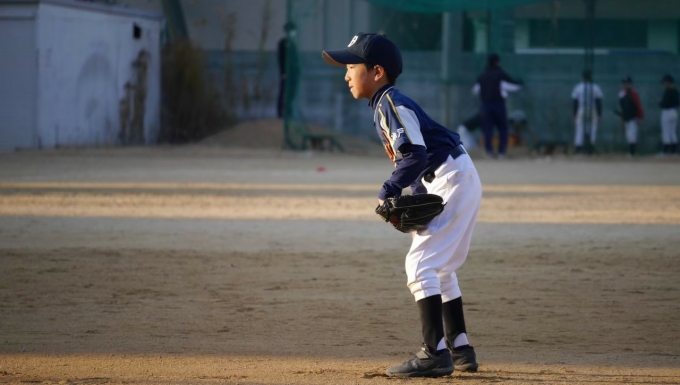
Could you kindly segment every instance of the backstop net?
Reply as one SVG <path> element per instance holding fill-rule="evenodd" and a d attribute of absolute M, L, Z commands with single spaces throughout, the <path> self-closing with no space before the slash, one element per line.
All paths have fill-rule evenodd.
<path fill-rule="evenodd" d="M 574 139 L 574 117 L 572 109 L 572 91 L 585 69 L 593 72 L 593 81 L 603 89 L 603 110 L 594 147 L 600 153 L 624 151 L 627 147 L 623 126 L 617 115 L 622 76 L 632 76 L 647 117 L 640 124 L 638 146 L 641 153 L 653 153 L 660 147 L 660 113 L 658 101 L 663 91 L 659 79 L 679 67 L 680 23 L 680 4 L 671 6 L 662 0 L 637 1 L 631 0 L 356 0 L 338 2 L 323 0 L 288 0 L 288 22 L 291 27 L 286 46 L 286 77 L 285 108 L 286 146 L 295 149 L 308 148 L 316 139 L 338 135 L 350 135 L 378 141 L 372 123 L 372 112 L 365 102 L 353 100 L 344 81 L 344 70 L 327 65 L 321 58 L 321 49 L 337 49 L 346 46 L 357 32 L 378 32 L 386 34 L 401 48 L 404 62 L 404 73 L 398 78 L 397 87 L 421 105 L 428 114 L 453 130 L 480 111 L 480 100 L 470 92 L 491 52 L 500 54 L 501 65 L 511 76 L 524 82 L 523 90 L 509 95 L 506 102 L 510 124 L 510 145 L 530 149 L 545 145 L 572 144 Z M 472 136 L 466 136 L 469 148 L 480 142 L 481 130 L 471 125 Z"/>

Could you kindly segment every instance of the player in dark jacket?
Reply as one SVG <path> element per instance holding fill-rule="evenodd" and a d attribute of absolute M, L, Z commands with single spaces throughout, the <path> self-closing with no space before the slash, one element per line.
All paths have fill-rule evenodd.
<path fill-rule="evenodd" d="M 479 94 L 482 104 L 481 108 L 482 118 L 482 127 L 485 139 L 485 147 L 487 155 L 491 157 L 495 157 L 492 143 L 493 129 L 495 125 L 499 131 L 498 159 L 505 159 L 508 137 L 508 131 L 507 114 L 505 100 L 507 96 L 507 92 L 513 92 L 520 89 L 521 83 L 512 79 L 500 66 L 500 57 L 496 54 L 491 54 L 488 59 L 488 65 L 485 71 L 478 77 L 477 82 L 473 88 L 473 93 Z"/>
<path fill-rule="evenodd" d="M 635 155 L 636 146 L 638 135 L 638 122 L 644 118 L 644 113 L 641 105 L 639 96 L 633 87 L 633 79 L 629 76 L 625 76 L 622 80 L 623 89 L 619 92 L 619 103 L 621 110 L 621 118 L 624 125 L 626 138 L 629 145 L 629 156 L 631 157 Z"/>
<path fill-rule="evenodd" d="M 294 39 L 296 34 L 296 27 L 294 23 L 289 22 L 283 27 L 287 35 L 279 41 L 277 49 L 277 56 L 280 75 L 280 82 L 277 106 L 277 116 L 283 119 L 287 111 L 289 115 L 291 112 L 285 104 L 286 101 L 292 101 L 297 91 L 297 88 L 299 76 L 298 75 L 300 70 L 297 49 Z"/>

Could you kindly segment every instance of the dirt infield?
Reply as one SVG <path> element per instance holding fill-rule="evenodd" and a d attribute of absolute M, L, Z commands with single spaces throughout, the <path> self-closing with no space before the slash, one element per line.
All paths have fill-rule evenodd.
<path fill-rule="evenodd" d="M 441 383 L 576 384 L 680 384 L 680 160 L 618 160 L 476 161 L 484 186 L 483 204 L 468 261 L 459 272 L 470 337 L 481 363 L 480 372 L 438 379 L 396 380 L 383 377 L 384 368 L 403 361 L 420 346 L 418 310 L 406 286 L 403 261 L 410 239 L 380 223 L 373 213 L 377 190 L 392 168 L 383 157 L 271 152 L 252 150 L 189 147 L 185 148 L 70 150 L 0 154 L 0 383 L 111 384 L 437 384 Z"/>

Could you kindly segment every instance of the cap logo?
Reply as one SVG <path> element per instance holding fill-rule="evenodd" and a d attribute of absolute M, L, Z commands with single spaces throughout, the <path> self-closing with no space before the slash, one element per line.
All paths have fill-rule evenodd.
<path fill-rule="evenodd" d="M 352 40 L 350 42 L 347 47 L 351 47 L 358 39 L 358 35 L 356 36 L 354 36 Z"/>

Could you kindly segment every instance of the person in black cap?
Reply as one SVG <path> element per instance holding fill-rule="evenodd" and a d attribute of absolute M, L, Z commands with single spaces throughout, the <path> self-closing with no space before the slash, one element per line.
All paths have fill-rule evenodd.
<path fill-rule="evenodd" d="M 498 159 L 505 159 L 508 139 L 508 124 L 505 100 L 509 92 L 518 91 L 521 87 L 521 82 L 512 79 L 500 66 L 500 57 L 496 54 L 492 54 L 488 57 L 486 70 L 478 78 L 476 83 L 473 88 L 473 94 L 479 94 L 482 104 L 481 108 L 482 118 L 482 128 L 485 139 L 485 147 L 487 156 L 492 157 L 496 157 L 492 144 L 493 130 L 494 126 L 498 128 L 499 134 Z"/>
<path fill-rule="evenodd" d="M 643 120 L 644 114 L 638 93 L 637 93 L 633 87 L 633 79 L 629 76 L 622 77 L 622 89 L 618 94 L 621 111 L 621 119 L 624 125 L 626 138 L 629 145 L 629 152 L 628 156 L 631 157 L 635 155 L 636 145 L 638 137 L 638 122 Z"/>
<path fill-rule="evenodd" d="M 277 54 L 278 63 L 280 74 L 280 83 L 277 104 L 277 117 L 283 118 L 290 104 L 286 105 L 285 101 L 292 101 L 297 91 L 298 80 L 300 72 L 297 48 L 295 43 L 296 27 L 293 22 L 287 22 L 284 26 L 284 30 L 286 34 L 278 43 Z"/>
<path fill-rule="evenodd" d="M 420 376 L 437 377 L 451 374 L 455 370 L 476 371 L 478 367 L 474 348 L 469 345 L 463 311 L 463 305 L 456 272 L 466 259 L 481 200 L 482 187 L 478 174 L 458 135 L 433 120 L 419 105 L 395 88 L 396 79 L 402 72 L 402 58 L 398 47 L 384 35 L 369 33 L 358 33 L 345 49 L 323 51 L 323 59 L 332 65 L 346 67 L 345 81 L 355 99 L 369 99 L 369 105 L 374 111 L 374 126 L 395 169 L 391 176 L 383 185 L 378 195 L 378 204 L 391 197 L 400 196 L 403 189 L 410 186 L 413 194 L 428 193 L 441 196 L 446 204 L 444 211 L 429 224 L 427 229 L 412 233 L 413 240 L 405 262 L 407 284 L 417 303 L 420 313 L 424 343 L 422 349 L 411 359 L 386 371 L 389 376 Z"/>
<path fill-rule="evenodd" d="M 664 87 L 664 92 L 659 105 L 661 109 L 661 125 L 663 149 L 662 155 L 677 154 L 677 145 L 678 141 L 677 136 L 678 108 L 680 105 L 680 95 L 675 85 L 673 76 L 667 74 L 661 79 Z"/>
<path fill-rule="evenodd" d="M 581 153 L 584 143 L 584 134 L 590 133 L 590 142 L 589 153 L 592 153 L 594 144 L 596 140 L 598 125 L 602 115 L 602 104 L 603 94 L 601 89 L 598 84 L 593 83 L 591 71 L 585 70 L 582 74 L 583 81 L 577 84 L 572 92 L 573 108 L 573 112 L 575 124 L 575 145 L 577 154 Z"/>

